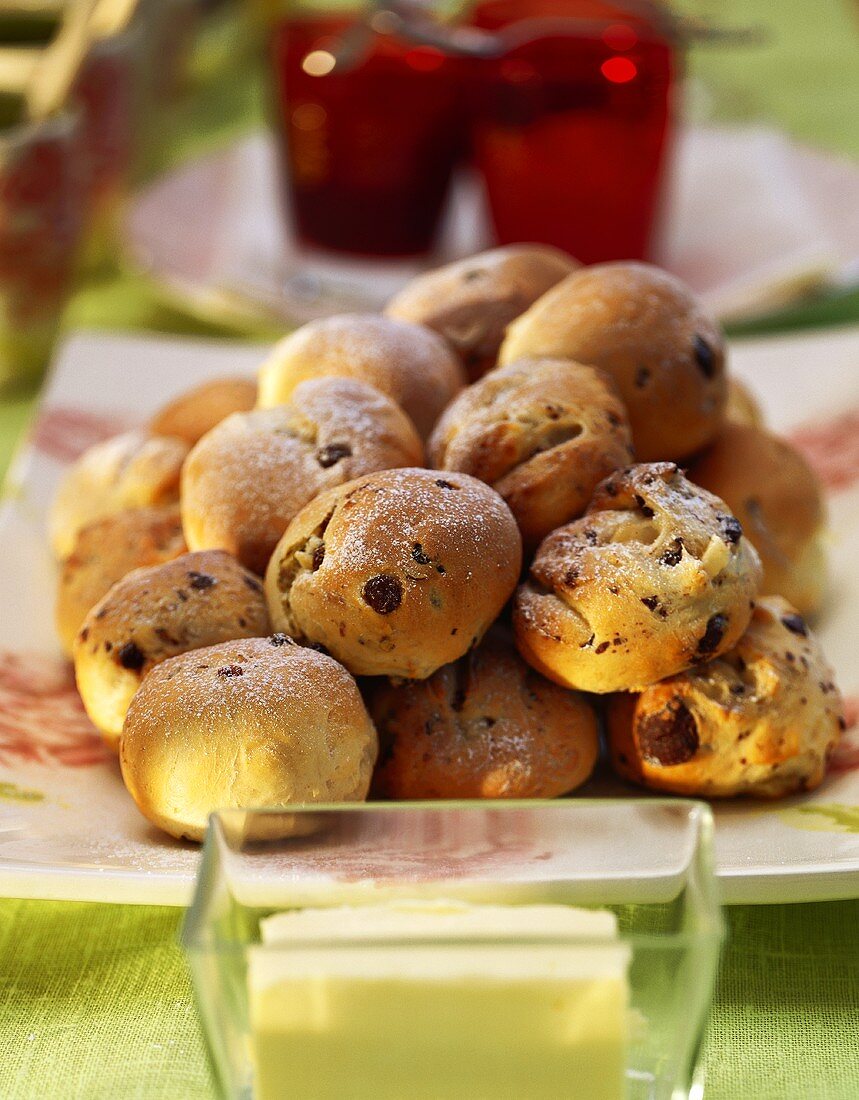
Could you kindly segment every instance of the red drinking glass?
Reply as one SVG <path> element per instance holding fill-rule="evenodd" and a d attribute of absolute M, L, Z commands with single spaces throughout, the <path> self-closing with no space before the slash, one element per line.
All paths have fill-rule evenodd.
<path fill-rule="evenodd" d="M 291 219 L 300 244 L 371 257 L 404 257 L 426 254 L 433 244 L 454 166 L 462 154 L 466 122 L 462 108 L 462 61 L 437 48 L 374 30 L 372 16 L 310 10 L 287 15 L 273 28 L 271 41 L 284 176 Z"/>
<path fill-rule="evenodd" d="M 610 4 L 595 0 L 483 0 L 472 10 L 472 24 L 498 34 L 499 52 L 473 68 L 473 157 L 485 183 L 492 222 L 499 242 L 533 241 L 559 246 L 586 263 L 648 257 L 657 221 L 671 127 L 676 55 L 656 4 Z"/>

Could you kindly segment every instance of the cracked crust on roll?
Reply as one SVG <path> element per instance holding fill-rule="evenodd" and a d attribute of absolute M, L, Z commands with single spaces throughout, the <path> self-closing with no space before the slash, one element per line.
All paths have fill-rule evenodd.
<path fill-rule="evenodd" d="M 245 566 L 262 576 L 273 551 L 292 518 L 308 501 L 323 491 L 374 470 L 420 464 L 424 456 L 422 444 L 410 420 L 394 402 L 368 383 L 349 378 L 323 378 L 299 384 L 287 405 L 233 415 L 214 428 L 191 451 L 182 474 L 182 513 L 187 543 L 192 550 L 223 548 L 236 556 Z"/>
<path fill-rule="evenodd" d="M 317 497 L 294 518 L 273 555 L 266 574 L 266 593 L 274 626 L 295 638 L 322 647 L 356 675 L 386 675 L 422 679 L 477 644 L 514 590 L 521 566 L 521 540 L 514 518 L 500 496 L 482 482 L 463 474 L 419 469 L 399 469 L 370 474 Z"/>
<path fill-rule="evenodd" d="M 510 326 L 500 352 L 501 365 L 528 357 L 568 358 L 601 369 L 613 379 L 630 416 L 635 453 L 640 461 L 682 460 L 700 450 L 715 437 L 723 420 L 727 394 L 724 342 L 719 329 L 684 283 L 658 268 L 639 263 L 610 263 L 589 266 L 566 277 Z"/>
<path fill-rule="evenodd" d="M 495 370 L 461 393 L 446 409 L 429 442 L 429 457 L 437 468 L 463 471 L 488 483 L 506 500 L 518 522 L 526 549 L 533 550 L 548 533 L 584 513 L 596 485 L 612 471 L 632 461 L 631 437 L 626 412 L 611 381 L 593 369 L 567 360 L 528 359 Z"/>
<path fill-rule="evenodd" d="M 520 653 L 539 671 L 566 686 L 599 693 L 637 690 L 685 668 L 710 659 L 734 645 L 747 627 L 762 572 L 757 552 L 742 533 L 742 527 L 721 500 L 688 481 L 673 463 L 635 465 L 612 475 L 598 487 L 586 516 L 549 535 L 539 547 L 527 580 L 518 591 L 514 606 L 514 624 Z"/>
<path fill-rule="evenodd" d="M 74 642 L 73 652 L 77 685 L 88 714 L 108 744 L 115 748 L 131 698 L 151 669 L 166 659 L 180 653 L 232 639 L 268 634 L 269 622 L 261 581 L 223 550 L 185 554 L 163 564 L 137 569 L 123 577 L 88 614 Z"/>
<path fill-rule="evenodd" d="M 607 717 L 612 762 L 621 776 L 649 787 L 684 795 L 711 797 L 749 796 L 776 798 L 817 787 L 824 777 L 828 758 L 838 743 L 843 727 L 843 703 L 819 644 L 798 612 L 781 597 L 762 597 L 757 603 L 750 625 L 738 644 L 720 657 L 650 687 L 638 695 L 619 695 L 610 699 Z"/>
<path fill-rule="evenodd" d="M 179 838 L 202 841 L 209 813 L 219 809 L 278 808 L 313 802 L 350 802 L 366 798 L 377 751 L 377 736 L 354 680 L 335 660 L 297 645 L 282 634 L 270 637 L 226 642 L 171 658 L 152 670 L 131 703 L 123 731 L 120 755 L 123 778 L 140 811 L 159 828 Z M 252 836 L 267 839 L 298 832 L 292 815 L 273 815 L 261 818 Z"/>
<path fill-rule="evenodd" d="M 517 244 L 490 250 L 444 266 L 416 277 L 390 300 L 384 312 L 389 317 L 424 325 L 440 334 L 457 353 L 472 381 L 478 379 L 495 366 L 507 326 L 544 294 L 581 265 L 560 250 L 543 245 Z"/>
<path fill-rule="evenodd" d="M 380 736 L 380 759 L 372 787 L 380 796 L 395 799 L 515 798 L 555 798 L 578 788 L 591 774 L 599 754 L 596 716 L 586 697 L 548 682 L 522 661 L 511 640 L 495 628 L 478 647 L 424 681 L 375 681 L 370 687 L 369 706 Z"/>
<path fill-rule="evenodd" d="M 466 382 L 464 371 L 454 352 L 439 335 L 422 326 L 374 314 L 349 314 L 320 319 L 303 326 L 279 342 L 260 369 L 258 405 L 265 409 L 289 401 L 296 386 L 304 380 L 331 376 L 355 378 L 370 383 L 397 403 L 411 419 L 422 439 L 426 439 L 444 408 Z"/>

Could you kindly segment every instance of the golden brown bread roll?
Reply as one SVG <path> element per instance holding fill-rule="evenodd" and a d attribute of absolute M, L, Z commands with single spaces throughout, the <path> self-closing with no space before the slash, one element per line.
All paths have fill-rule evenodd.
<path fill-rule="evenodd" d="M 723 499 L 742 523 L 744 531 L 759 553 L 763 568 L 762 594 L 783 596 L 804 614 L 811 614 L 819 609 L 826 591 L 827 569 L 824 543 L 826 514 L 822 487 L 804 457 L 786 441 L 760 428 L 727 422 L 716 442 L 688 469 L 689 478 Z"/>
<path fill-rule="evenodd" d="M 181 394 L 159 410 L 149 423 L 149 429 L 154 434 L 181 438 L 190 446 L 196 444 L 202 436 L 232 413 L 249 411 L 255 406 L 257 395 L 256 382 L 245 378 L 234 377 L 215 379 L 201 384 Z"/>
<path fill-rule="evenodd" d="M 57 628 L 64 650 L 71 656 L 74 640 L 88 612 L 109 590 L 114 584 L 132 570 L 143 566 L 154 565 L 171 560 L 186 552 L 178 505 L 159 507 L 126 509 L 89 524 L 78 532 L 72 552 L 61 564 L 55 613 Z"/>
<path fill-rule="evenodd" d="M 270 632 L 261 582 L 223 550 L 185 554 L 169 562 L 134 570 L 116 583 L 88 614 L 73 646 L 77 685 L 88 715 L 110 745 L 116 747 L 128 706 L 140 683 L 155 665 L 174 655 L 231 639 L 259 636 Z"/>
<path fill-rule="evenodd" d="M 88 448 L 66 473 L 55 497 L 48 520 L 50 542 L 56 556 L 62 560 L 72 552 L 77 534 L 87 524 L 124 509 L 169 504 L 178 501 L 181 468 L 188 451 L 187 444 L 178 438 L 151 436 L 142 431 L 132 431 L 112 438 Z"/>
<path fill-rule="evenodd" d="M 634 466 L 609 476 L 597 489 L 587 515 L 548 536 L 538 550 L 526 582 L 519 589 L 514 606 L 514 624 L 520 653 L 539 671 L 566 686 L 599 693 L 639 689 L 689 666 L 714 657 L 734 645 L 748 625 L 761 574 L 759 558 L 724 502 L 689 482 L 672 463 Z"/>
<path fill-rule="evenodd" d="M 381 750 L 373 787 L 383 797 L 397 799 L 516 798 L 553 798 L 579 787 L 590 776 L 598 755 L 597 723 L 593 709 L 583 696 L 544 680 L 521 660 L 513 644 L 496 629 L 476 648 L 424 681 L 375 681 L 370 686 L 370 710 L 379 734 Z"/>
<path fill-rule="evenodd" d="M 613 378 L 630 418 L 635 452 L 640 461 L 683 460 L 715 438 L 723 419 L 726 396 L 723 340 L 719 330 L 684 283 L 660 269 L 639 263 L 609 263 L 584 268 L 566 277 L 510 326 L 499 355 L 502 365 L 529 357 L 569 358 L 601 369 Z"/>
<path fill-rule="evenodd" d="M 779 596 L 759 599 L 748 629 L 736 646 L 716 659 L 654 685 L 639 695 L 613 696 L 608 706 L 608 728 L 613 764 L 624 777 L 653 788 L 690 796 L 719 797 L 746 795 L 773 798 L 818 786 L 825 773 L 827 760 L 839 740 L 843 722 L 842 703 L 830 669 L 817 642 L 798 613 Z"/>
<path fill-rule="evenodd" d="M 521 541 L 515 521 L 503 500 L 485 484 L 466 475 L 419 469 L 399 469 L 370 474 L 318 496 L 294 518 L 272 557 L 266 576 L 266 593 L 274 627 L 300 640 L 322 646 L 356 675 L 385 675 L 424 679 L 442 665 L 455 660 L 480 640 L 515 588 L 521 565 Z"/>
<path fill-rule="evenodd" d="M 763 428 L 765 424 L 764 414 L 759 402 L 749 387 L 734 376 L 729 375 L 727 381 L 727 401 L 725 409 L 725 420 L 729 422 Z"/>
<path fill-rule="evenodd" d="M 209 432 L 190 452 L 182 475 L 182 514 L 186 538 L 191 549 L 224 548 L 236 556 L 244 565 L 262 575 L 274 548 L 295 514 L 318 493 L 368 472 L 391 467 L 421 465 L 424 449 L 410 420 L 394 402 L 368 383 L 354 379 L 332 377 L 303 382 L 295 389 L 288 404 L 232 415 Z"/>
<path fill-rule="evenodd" d="M 472 381 L 478 378 L 495 366 L 507 325 L 520 315 L 542 295 L 580 265 L 560 250 L 545 245 L 515 244 L 490 250 L 444 266 L 416 277 L 387 304 L 384 314 L 395 319 L 422 324 L 439 333 L 456 351 Z"/>
<path fill-rule="evenodd" d="M 265 409 L 289 401 L 296 386 L 302 381 L 327 376 L 358 378 L 375 386 L 399 405 L 411 419 L 422 439 L 426 439 L 443 409 L 464 384 L 465 378 L 461 364 L 442 338 L 424 327 L 372 314 L 351 314 L 327 318 L 309 323 L 280 341 L 260 370 L 258 404 Z"/>
<path fill-rule="evenodd" d="M 283 635 L 225 642 L 171 658 L 152 670 L 131 702 L 122 735 L 120 756 L 123 778 L 140 811 L 157 826 L 175 837 L 202 840 L 210 812 L 232 808 L 278 808 L 297 803 L 356 801 L 366 797 L 377 752 L 377 736 L 353 678 L 337 662 L 315 651 L 300 647 Z M 295 832 L 288 818 L 284 819 L 284 832 Z"/>
<path fill-rule="evenodd" d="M 505 499 L 518 522 L 526 550 L 533 550 L 546 534 L 583 513 L 597 484 L 612 471 L 632 461 L 631 437 L 626 413 L 610 380 L 593 369 L 567 360 L 535 359 L 519 361 L 494 371 L 464 391 L 449 405 L 433 431 L 428 448 L 431 462 L 436 468 L 463 471 L 488 483 Z"/>

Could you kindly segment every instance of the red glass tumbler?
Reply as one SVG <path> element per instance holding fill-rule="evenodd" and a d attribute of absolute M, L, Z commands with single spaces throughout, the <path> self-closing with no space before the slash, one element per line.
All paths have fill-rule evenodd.
<path fill-rule="evenodd" d="M 462 108 L 461 61 L 432 46 L 416 44 L 389 33 L 376 33 L 366 13 L 343 14 L 304 10 L 286 16 L 273 28 L 271 42 L 287 203 L 296 236 L 302 245 L 371 257 L 408 257 L 427 253 L 433 244 L 454 165 L 461 156 L 466 122 Z"/>
<path fill-rule="evenodd" d="M 492 223 L 499 242 L 533 241 L 556 245 L 585 262 L 648 258 L 657 221 L 671 127 L 676 54 L 659 18 L 659 5 L 642 3 L 627 6 L 591 0 L 485 0 L 472 11 L 472 24 L 497 33 L 499 52 L 473 68 L 474 120 L 472 135 L 474 160 L 485 182 Z"/>

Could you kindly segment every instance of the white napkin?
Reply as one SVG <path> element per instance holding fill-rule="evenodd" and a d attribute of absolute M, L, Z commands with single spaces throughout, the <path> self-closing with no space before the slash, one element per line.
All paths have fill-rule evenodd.
<path fill-rule="evenodd" d="M 833 275 L 845 260 L 827 215 L 825 198 L 814 191 L 816 172 L 809 178 L 811 166 L 785 136 L 774 130 L 753 126 L 745 129 L 691 128 L 679 137 L 665 223 L 665 238 L 657 260 L 689 283 L 716 314 L 724 318 L 758 313 L 788 303 Z M 852 185 L 841 198 L 845 208 L 859 210 L 859 176 L 854 169 Z"/>

